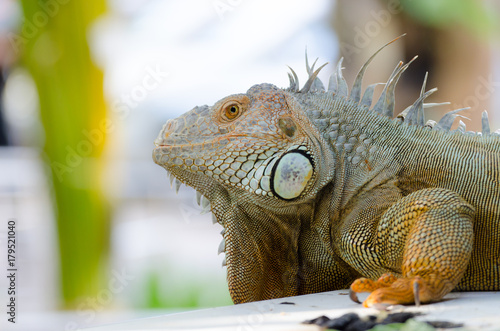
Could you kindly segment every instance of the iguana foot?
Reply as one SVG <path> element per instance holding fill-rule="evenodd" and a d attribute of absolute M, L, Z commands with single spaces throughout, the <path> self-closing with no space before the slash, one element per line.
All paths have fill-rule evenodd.
<path fill-rule="evenodd" d="M 406 278 L 401 278 L 396 280 L 389 286 L 380 286 L 372 291 L 370 291 L 371 293 L 363 303 L 363 307 L 370 307 L 382 305 L 410 304 L 415 303 L 417 306 L 420 305 L 420 298 L 425 298 L 425 301 L 432 301 L 432 298 L 436 295 L 433 293 L 429 293 L 429 288 L 422 279 L 423 278 L 416 276 L 418 277 Z M 356 282 L 352 284 L 355 285 Z"/>
<path fill-rule="evenodd" d="M 360 303 L 355 293 L 372 292 L 363 303 L 363 307 L 375 307 L 383 305 L 412 304 L 419 306 L 421 302 L 427 303 L 441 299 L 445 293 L 449 292 L 450 282 L 437 276 L 434 274 L 423 277 L 417 276 L 405 278 L 397 278 L 389 274 L 385 274 L 376 281 L 364 278 L 357 279 L 351 286 L 350 291 L 350 298 L 355 302 Z"/>
<path fill-rule="evenodd" d="M 416 306 L 419 306 L 421 302 L 427 303 L 441 299 L 448 290 L 450 286 L 449 281 L 441 278 L 434 274 L 423 277 L 418 276 L 406 278 L 400 278 L 393 282 L 390 286 L 380 287 L 372 291 L 368 297 L 363 303 L 363 307 L 371 307 L 380 305 L 411 304 L 415 303 Z"/>
<path fill-rule="evenodd" d="M 398 280 L 394 275 L 390 274 L 383 274 L 376 282 L 370 279 L 364 278 L 360 278 L 356 280 L 351 284 L 350 291 L 350 297 L 354 302 L 361 303 L 358 298 L 356 293 L 373 292 L 379 289 L 384 288 L 391 286 L 394 282 Z M 363 306 L 367 307 L 366 305 Z"/>

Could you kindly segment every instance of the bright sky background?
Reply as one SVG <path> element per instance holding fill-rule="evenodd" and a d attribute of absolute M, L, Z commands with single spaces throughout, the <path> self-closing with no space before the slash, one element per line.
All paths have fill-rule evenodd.
<path fill-rule="evenodd" d="M 243 92 L 256 83 L 270 82 L 282 87 L 288 86 L 287 65 L 295 69 L 305 83 L 304 51 L 306 46 L 312 59 L 319 57 L 321 63 L 335 59 L 337 54 L 336 38 L 327 23 L 334 3 L 327 0 L 312 0 L 307 2 L 298 0 L 267 1 L 263 0 L 167 1 L 159 0 L 141 1 L 111 0 L 111 13 L 97 23 L 91 37 L 95 57 L 105 71 L 105 88 L 107 96 L 111 103 L 122 100 L 124 93 L 131 93 L 136 85 L 140 84 L 147 73 L 147 68 L 160 68 L 169 75 L 158 87 L 150 91 L 138 107 L 143 114 L 151 112 L 164 119 L 179 115 L 197 105 L 210 104 L 230 94 Z"/>

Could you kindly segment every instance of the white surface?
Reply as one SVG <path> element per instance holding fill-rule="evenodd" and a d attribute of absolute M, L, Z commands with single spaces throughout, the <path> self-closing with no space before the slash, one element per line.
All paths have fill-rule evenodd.
<path fill-rule="evenodd" d="M 360 305 L 350 301 L 346 290 L 270 300 L 239 305 L 200 310 L 136 320 L 125 323 L 88 329 L 94 331 L 137 330 L 300 330 L 321 330 L 317 326 L 300 324 L 305 320 L 325 315 L 331 318 L 338 317 L 349 312 L 355 312 L 361 315 L 377 314 L 377 310 L 364 308 Z M 446 321 L 456 323 L 463 323 L 466 330 L 500 330 L 500 292 L 463 292 L 449 294 L 444 301 L 419 307 L 411 306 L 396 308 L 403 311 L 421 312 L 425 314 L 416 318 L 425 321 Z M 279 304 L 282 302 L 292 302 L 296 304 Z"/>

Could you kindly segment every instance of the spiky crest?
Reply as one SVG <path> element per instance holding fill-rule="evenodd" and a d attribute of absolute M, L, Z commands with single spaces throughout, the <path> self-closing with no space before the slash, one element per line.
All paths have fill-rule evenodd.
<path fill-rule="evenodd" d="M 306 49 L 306 70 L 308 74 L 308 80 L 301 89 L 299 84 L 299 80 L 297 75 L 293 69 L 289 67 L 291 72 L 288 74 L 290 82 L 290 86 L 287 91 L 298 93 L 313 93 L 317 92 L 328 93 L 332 93 L 337 97 L 347 98 L 358 104 L 369 108 L 373 101 L 374 88 L 379 85 L 384 85 L 381 95 L 374 106 L 369 110 L 387 117 L 392 118 L 394 110 L 395 100 L 395 88 L 400 77 L 409 66 L 417 57 L 417 55 L 407 63 L 400 62 L 394 69 L 386 83 L 377 83 L 367 86 L 361 98 L 362 86 L 362 81 L 366 70 L 376 55 L 386 47 L 406 35 L 404 34 L 387 43 L 378 49 L 361 67 L 355 79 L 350 92 L 346 81 L 342 74 L 342 65 L 343 57 L 338 61 L 335 72 L 330 77 L 327 91 L 325 91 L 324 85 L 317 76 L 321 70 L 327 63 L 314 70 L 317 58 L 310 67 Z M 423 109 L 450 104 L 449 102 L 437 103 L 424 103 L 425 99 L 437 90 L 436 87 L 425 92 L 428 73 L 426 72 L 422 85 L 420 95 L 411 106 L 408 107 L 396 116 L 396 120 L 405 124 L 426 127 L 432 130 L 450 131 L 454 121 L 458 117 L 469 119 L 456 113 L 470 108 L 464 108 L 453 110 L 447 113 L 437 122 L 430 120 L 426 122 Z M 465 134 L 492 135 L 500 135 L 500 129 L 493 132 L 490 131 L 490 127 L 486 110 L 482 114 L 482 132 L 477 132 L 466 131 L 466 126 L 460 119 L 457 131 Z"/>

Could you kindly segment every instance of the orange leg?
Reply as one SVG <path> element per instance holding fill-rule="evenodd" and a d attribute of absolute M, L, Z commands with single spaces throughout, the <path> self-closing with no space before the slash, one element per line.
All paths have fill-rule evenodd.
<path fill-rule="evenodd" d="M 425 189 L 413 193 L 400 200 L 386 211 L 380 222 L 379 229 L 379 247 L 381 251 L 386 252 L 384 256 L 385 261 L 402 261 L 400 266 L 403 277 L 399 278 L 385 274 L 377 281 L 362 278 L 355 281 L 351 286 L 351 299 L 356 300 L 356 293 L 363 292 L 372 292 L 362 305 L 366 307 L 382 304 L 386 305 L 399 304 L 425 303 L 439 300 L 456 286 L 465 271 L 471 255 L 473 238 L 472 224 L 474 209 L 454 192 L 443 189 Z"/>

